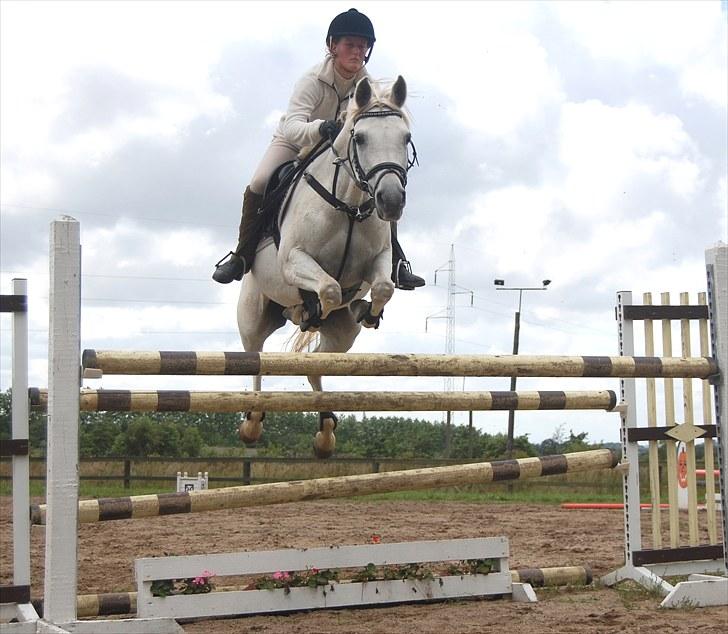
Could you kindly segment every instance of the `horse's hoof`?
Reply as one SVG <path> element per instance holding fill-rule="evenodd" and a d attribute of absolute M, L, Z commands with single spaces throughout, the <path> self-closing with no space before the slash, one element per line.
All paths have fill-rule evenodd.
<path fill-rule="evenodd" d="M 319 459 L 328 459 L 333 455 L 335 448 L 335 436 L 332 432 L 329 439 L 321 432 L 318 431 L 314 439 L 313 446 L 314 455 Z"/>
<path fill-rule="evenodd" d="M 373 316 L 371 312 L 371 303 L 365 300 L 357 300 L 351 304 L 350 309 L 357 323 L 361 323 L 364 327 L 377 329 L 378 328 L 383 317 L 383 309 L 378 316 Z"/>
<path fill-rule="evenodd" d="M 246 412 L 246 419 L 239 425 L 239 438 L 247 445 L 254 445 L 259 439 L 262 433 L 262 422 L 264 415 L 258 420 L 247 417 L 252 415 Z"/>
<path fill-rule="evenodd" d="M 331 311 L 341 306 L 342 300 L 342 296 L 341 289 L 338 284 L 332 284 L 321 291 L 319 296 L 321 311 L 321 318 L 324 319 L 328 316 Z"/>

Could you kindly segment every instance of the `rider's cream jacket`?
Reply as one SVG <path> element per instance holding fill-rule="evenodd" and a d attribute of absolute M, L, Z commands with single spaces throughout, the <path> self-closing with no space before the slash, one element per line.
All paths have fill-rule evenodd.
<path fill-rule="evenodd" d="M 300 148 L 313 145 L 320 140 L 319 127 L 323 120 L 332 120 L 338 118 L 339 113 L 347 108 L 349 97 L 357 82 L 363 77 L 368 76 L 366 68 L 362 68 L 352 80 L 346 80 L 334 71 L 333 60 L 330 56 L 313 67 L 297 81 L 286 112 L 281 118 L 274 137 L 288 142 Z"/>

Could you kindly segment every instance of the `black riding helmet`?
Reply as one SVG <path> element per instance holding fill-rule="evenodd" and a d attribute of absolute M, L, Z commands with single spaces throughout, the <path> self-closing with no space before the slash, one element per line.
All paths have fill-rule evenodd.
<path fill-rule="evenodd" d="M 339 38 L 343 36 L 357 36 L 367 39 L 369 47 L 369 52 L 365 59 L 365 63 L 369 60 L 374 44 L 376 40 L 373 26 L 371 20 L 364 14 L 353 8 L 345 12 L 338 14 L 331 22 L 329 26 L 326 38 L 327 47 L 331 44 L 332 38 Z"/>

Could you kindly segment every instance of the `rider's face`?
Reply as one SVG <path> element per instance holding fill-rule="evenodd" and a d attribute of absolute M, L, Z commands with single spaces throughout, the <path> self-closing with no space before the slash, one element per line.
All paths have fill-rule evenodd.
<path fill-rule="evenodd" d="M 342 75 L 347 78 L 353 77 L 362 67 L 367 52 L 369 48 L 367 39 L 363 37 L 353 36 L 342 36 L 338 41 L 331 46 L 331 50 L 333 57 L 336 70 Z"/>

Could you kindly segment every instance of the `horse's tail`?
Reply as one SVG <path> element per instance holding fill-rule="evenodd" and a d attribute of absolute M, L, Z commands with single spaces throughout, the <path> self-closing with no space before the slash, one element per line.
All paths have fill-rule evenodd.
<path fill-rule="evenodd" d="M 294 331 L 294 332 L 289 339 L 286 347 L 293 352 L 305 352 L 310 351 L 318 345 L 319 341 L 318 332 L 314 332 L 306 331 L 307 332 Z"/>

